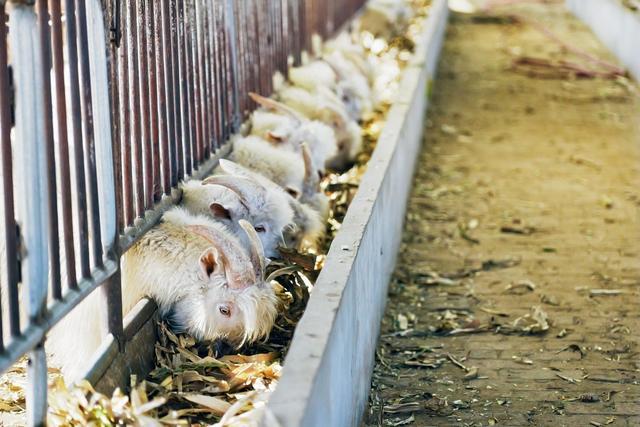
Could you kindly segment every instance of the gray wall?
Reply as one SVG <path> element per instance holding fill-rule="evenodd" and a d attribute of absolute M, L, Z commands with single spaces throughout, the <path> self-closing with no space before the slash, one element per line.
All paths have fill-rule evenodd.
<path fill-rule="evenodd" d="M 619 0 L 567 0 L 566 4 L 573 13 L 587 24 L 608 48 L 612 50 L 619 59 L 630 71 L 636 80 L 640 82 L 640 13 L 634 13 L 623 6 Z"/>

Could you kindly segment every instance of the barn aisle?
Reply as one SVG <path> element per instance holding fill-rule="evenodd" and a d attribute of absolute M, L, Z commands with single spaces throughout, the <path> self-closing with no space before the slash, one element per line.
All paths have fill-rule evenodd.
<path fill-rule="evenodd" d="M 640 120 L 637 88 L 623 78 L 609 78 L 612 70 L 570 52 L 548 36 L 550 31 L 567 44 L 611 63 L 613 58 L 587 28 L 569 14 L 561 3 L 497 7 L 483 15 L 452 15 L 431 108 L 426 121 L 427 135 L 415 178 L 398 266 L 390 287 L 390 296 L 382 327 L 366 425 L 571 426 L 640 426 L 640 238 L 638 208 L 640 204 Z M 579 68 L 587 75 L 600 74 L 598 78 L 575 78 L 571 75 Z"/>

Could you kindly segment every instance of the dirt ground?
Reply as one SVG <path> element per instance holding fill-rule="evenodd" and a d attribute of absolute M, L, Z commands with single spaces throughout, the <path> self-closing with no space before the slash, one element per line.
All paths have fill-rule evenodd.
<path fill-rule="evenodd" d="M 567 43 L 612 62 L 613 58 L 585 26 L 569 15 L 561 4 L 505 6 L 492 11 L 492 18 L 463 15 L 452 15 L 426 126 L 425 145 L 419 161 L 407 217 L 404 238 L 383 324 L 365 425 L 568 426 L 640 426 L 640 260 L 639 185 L 640 113 L 636 90 L 625 81 L 568 78 L 546 69 L 548 79 L 509 69 L 518 55 L 585 63 L 584 59 L 568 53 L 533 26 L 498 17 L 515 12 L 547 27 Z"/>

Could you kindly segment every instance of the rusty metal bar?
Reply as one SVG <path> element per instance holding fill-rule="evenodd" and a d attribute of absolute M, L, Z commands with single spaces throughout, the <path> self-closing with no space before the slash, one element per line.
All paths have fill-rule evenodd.
<path fill-rule="evenodd" d="M 267 37 L 266 41 L 268 48 L 269 55 L 268 72 L 266 79 L 267 86 L 263 93 L 272 93 L 272 77 L 277 68 L 277 58 L 278 52 L 276 51 L 277 43 L 277 38 L 275 30 L 275 14 L 277 11 L 277 2 L 264 4 L 267 9 L 266 20 L 268 37 Z"/>
<path fill-rule="evenodd" d="M 231 89 L 231 94 L 230 98 L 231 108 L 229 112 L 229 124 L 227 131 L 226 137 L 235 132 L 241 122 L 239 100 L 239 89 L 238 80 L 240 77 L 239 73 L 238 54 L 238 43 L 236 29 L 236 22 L 234 14 L 235 11 L 232 0 L 226 0 L 224 8 L 224 33 L 226 36 L 225 48 L 227 49 L 227 58 L 226 67 L 228 75 L 230 79 Z"/>
<path fill-rule="evenodd" d="M 172 59 L 171 38 L 171 25 L 170 2 L 174 0 L 161 0 L 160 5 L 162 21 L 162 50 L 164 77 L 164 92 L 167 114 L 167 141 L 169 149 L 168 158 L 163 159 L 167 162 L 171 186 L 177 183 L 176 145 L 175 112 L 174 83 Z"/>
<path fill-rule="evenodd" d="M 183 1 L 177 2 L 177 33 L 178 63 L 180 103 L 182 111 L 181 118 L 182 140 L 182 149 L 184 152 L 184 174 L 190 175 L 192 171 L 191 136 L 192 134 L 191 130 L 189 112 L 188 87 L 186 60 L 186 40 L 188 36 L 185 32 L 185 6 Z"/>
<path fill-rule="evenodd" d="M 111 13 L 109 58 L 111 62 L 109 69 L 110 88 L 111 110 L 114 112 L 111 114 L 112 142 L 111 140 L 114 171 L 115 201 L 116 229 L 118 233 L 125 228 L 124 219 L 124 214 L 122 210 L 123 204 L 123 188 L 121 144 L 121 136 L 122 122 L 120 118 L 122 101 L 119 92 L 123 83 L 119 76 L 121 65 L 120 52 L 124 51 L 121 48 L 122 34 L 122 7 L 121 0 L 111 0 Z M 54 4 L 56 0 L 51 0 Z"/>
<path fill-rule="evenodd" d="M 206 150 L 208 154 L 214 151 L 216 136 L 216 114 L 218 114 L 218 108 L 216 108 L 215 99 L 216 94 L 213 79 L 213 67 L 214 55 L 212 55 L 211 42 L 211 36 L 209 15 L 210 9 L 207 5 L 205 0 L 203 0 L 203 6 L 201 15 L 202 19 L 203 39 L 203 58 L 206 96 L 203 108 L 206 116 L 208 133 Z"/>
<path fill-rule="evenodd" d="M 200 62 L 200 46 L 199 37 L 201 30 L 198 18 L 198 0 L 190 0 L 190 28 L 192 36 L 190 41 L 191 49 L 191 55 L 193 79 L 194 101 L 194 117 L 196 128 L 196 159 L 198 163 L 204 159 L 204 144 L 205 132 L 202 113 L 202 101 L 203 93 Z"/>
<path fill-rule="evenodd" d="M 237 100 L 238 104 L 237 108 L 240 114 L 238 120 L 241 121 L 244 117 L 246 107 L 246 103 L 244 94 L 246 94 L 246 80 L 247 70 L 245 56 L 246 58 L 246 35 L 243 16 L 244 6 L 244 2 L 237 3 L 232 0 L 227 0 L 227 8 L 231 10 L 233 17 L 231 18 L 235 28 L 242 28 L 242 31 L 237 31 L 235 35 L 237 50 L 237 58 L 236 62 L 237 66 L 237 73 L 234 75 L 237 82 Z"/>
<path fill-rule="evenodd" d="M 18 261 L 17 228 L 15 216 L 12 173 L 13 175 L 11 139 L 10 88 L 8 70 L 7 35 L 7 17 L 4 3 L 0 7 L 0 151 L 2 170 L 2 188 L 4 215 L 4 223 L 3 223 L 5 255 L 3 261 L 8 281 L 7 289 L 9 312 L 9 328 L 11 336 L 19 336 L 20 330 L 18 276 L 19 268 Z M 4 349 L 5 345 L 3 338 L 2 320 L 0 315 L 0 350 Z"/>
<path fill-rule="evenodd" d="M 178 27 L 177 4 L 181 0 L 172 0 L 170 3 L 170 20 L 171 24 L 170 33 L 171 63 L 172 73 L 173 99 L 174 117 L 175 123 L 174 127 L 175 137 L 173 143 L 175 158 L 174 162 L 176 169 L 174 175 L 175 182 L 172 184 L 176 185 L 178 181 L 184 177 L 184 162 L 183 155 L 184 153 L 182 121 L 182 107 L 180 95 L 180 81 L 179 58 L 179 52 L 177 39 L 178 35 Z"/>
<path fill-rule="evenodd" d="M 195 10 L 196 14 L 197 36 L 197 51 L 198 65 L 195 67 L 199 70 L 200 97 L 199 97 L 202 126 L 202 147 L 201 147 L 203 159 L 208 157 L 210 152 L 209 147 L 210 130 L 206 106 L 208 99 L 208 94 L 206 76 L 204 36 L 204 29 L 202 5 L 201 0 L 195 0 L 196 6 Z"/>
<path fill-rule="evenodd" d="M 141 180 L 138 184 L 138 193 L 144 193 L 144 201 L 141 205 L 143 210 L 138 209 L 138 215 L 142 216 L 145 210 L 151 207 L 153 203 L 153 184 L 152 151 L 151 126 L 149 91 L 150 88 L 149 81 L 150 76 L 148 62 L 149 56 L 147 38 L 147 17 L 145 4 L 145 0 L 137 0 L 137 39 L 138 43 L 137 47 L 138 53 L 140 104 L 141 134 L 141 139 L 135 143 L 139 146 L 142 146 L 142 154 L 141 165 L 138 176 Z M 142 191 L 142 186 L 144 180 L 144 191 Z"/>
<path fill-rule="evenodd" d="M 188 36 L 186 43 L 187 65 L 187 71 L 189 94 L 189 104 L 190 130 L 192 134 L 191 142 L 192 146 L 191 150 L 193 159 L 194 167 L 201 161 L 201 133 L 199 116 L 198 95 L 198 87 L 199 78 L 195 69 L 195 41 L 197 37 L 196 30 L 194 26 L 194 22 L 195 6 L 192 0 L 186 0 L 185 32 Z"/>
<path fill-rule="evenodd" d="M 90 86 L 92 95 L 93 129 L 94 134 L 97 187 L 95 195 L 98 200 L 101 243 L 104 253 L 93 273 L 103 268 L 104 262 L 120 258 L 117 243 L 119 231 L 117 225 L 113 144 L 115 133 L 112 124 L 112 105 L 109 99 L 110 92 L 108 62 L 106 54 L 110 51 L 106 44 L 108 40 L 105 28 L 109 17 L 105 15 L 102 5 L 98 1 L 92 0 L 84 3 L 86 8 L 84 23 L 87 36 L 88 52 L 87 59 L 91 74 Z M 107 307 L 108 317 L 104 319 L 110 333 L 120 342 L 123 336 L 121 287 L 119 270 L 102 285 L 103 296 L 102 301 Z"/>
<path fill-rule="evenodd" d="M 257 42 L 256 45 L 257 48 L 254 55 L 260 59 L 257 62 L 256 74 L 258 77 L 258 93 L 266 93 L 266 82 L 268 71 L 268 59 L 269 54 L 267 42 L 268 36 L 265 35 L 266 31 L 264 19 L 264 14 L 260 13 L 260 0 L 254 0 L 254 14 L 255 18 L 254 37 Z M 266 72 L 261 72 L 263 70 Z"/>
<path fill-rule="evenodd" d="M 117 171 L 117 175 L 121 176 L 120 181 L 122 185 L 122 204 L 119 209 L 122 213 L 125 227 L 132 225 L 134 218 L 132 174 L 131 161 L 131 148 L 130 93 L 129 86 L 135 84 L 129 80 L 129 61 L 130 39 L 128 35 L 129 29 L 127 23 L 127 19 L 129 8 L 126 8 L 121 15 L 121 27 L 125 33 L 120 42 L 118 59 L 119 85 L 119 112 L 121 165 Z"/>
<path fill-rule="evenodd" d="M 149 59 L 147 61 L 148 84 L 149 122 L 149 132 L 148 136 L 151 159 L 146 157 L 150 153 L 145 153 L 145 157 L 147 161 L 146 176 L 150 183 L 147 196 L 147 209 L 151 208 L 154 202 L 159 200 L 161 193 L 160 153 L 159 146 L 160 139 L 159 120 L 159 114 L 157 106 L 157 71 L 155 65 L 156 52 L 155 47 L 155 39 L 154 0 L 145 0 L 145 8 L 144 21 L 146 29 L 146 51 Z"/>
<path fill-rule="evenodd" d="M 210 143 L 212 148 L 213 153 L 218 146 L 222 137 L 222 130 L 224 118 L 224 110 L 223 106 L 224 96 L 221 79 L 224 78 L 224 71 L 221 66 L 222 59 L 219 47 L 220 37 L 216 23 L 216 16 L 215 12 L 218 5 L 210 3 L 207 4 L 211 7 L 205 7 L 205 20 L 206 24 L 205 28 L 206 40 L 207 73 L 209 88 L 210 100 L 208 104 L 211 111 L 210 118 L 211 122 L 212 136 Z"/>
<path fill-rule="evenodd" d="M 85 182 L 85 175 L 83 141 L 80 85 L 78 71 L 79 71 L 76 20 L 72 19 L 66 19 L 67 47 L 67 52 L 69 76 L 69 87 L 72 127 L 72 136 L 74 151 L 76 208 L 77 208 L 79 253 L 81 277 L 90 277 L 90 264 L 88 244 L 89 239 L 88 232 L 87 204 Z M 74 0 L 65 0 L 65 14 L 69 17 L 76 16 Z M 70 283 L 71 289 L 76 289 L 76 283 Z"/>
<path fill-rule="evenodd" d="M 151 0 L 154 5 L 154 36 L 155 58 L 157 89 L 156 87 L 160 143 L 159 144 L 160 169 L 162 172 L 162 190 L 164 194 L 169 195 L 171 191 L 171 176 L 169 146 L 169 124 L 168 111 L 165 86 L 166 85 L 165 60 L 165 56 L 163 41 L 163 32 L 162 5 L 159 1 Z"/>
<path fill-rule="evenodd" d="M 192 49 L 191 43 L 193 36 L 191 29 L 191 2 L 185 1 L 182 5 L 182 31 L 183 35 L 182 42 L 183 44 L 182 49 L 184 57 L 184 70 L 185 84 L 186 106 L 186 116 L 185 125 L 189 134 L 187 140 L 189 144 L 187 151 L 187 174 L 191 175 L 194 167 L 198 162 L 195 120 L 194 103 L 194 93 L 195 89 L 194 84 L 193 70 Z"/>
<path fill-rule="evenodd" d="M 49 2 L 51 24 L 52 52 L 57 120 L 57 141 L 60 176 L 60 188 L 65 189 L 71 189 L 68 139 L 66 101 L 64 76 L 63 33 L 61 18 L 61 2 L 53 0 Z M 61 203 L 62 228 L 66 278 L 66 287 L 72 287 L 76 282 L 74 237 L 72 215 L 71 191 L 62 191 L 60 195 Z"/>
<path fill-rule="evenodd" d="M 58 228 L 56 174 L 55 151 L 51 87 L 51 69 L 52 65 L 51 50 L 51 34 L 49 24 L 49 11 L 47 5 L 47 0 L 37 0 L 36 9 L 38 17 L 38 30 L 39 34 L 42 88 L 43 128 L 43 134 L 46 156 L 46 171 L 48 187 L 48 225 L 49 229 L 48 242 L 48 247 L 50 260 L 49 271 L 53 299 L 59 300 L 62 296 L 60 270 L 60 257 Z"/>
<path fill-rule="evenodd" d="M 76 0 L 76 20 L 78 29 L 79 45 L 79 61 L 82 85 L 81 95 L 83 128 L 84 132 L 84 159 L 88 174 L 87 181 L 89 185 L 89 202 L 91 218 L 91 227 L 94 265 L 98 267 L 103 265 L 102 250 L 101 222 L 98 195 L 97 171 L 94 128 L 91 89 L 91 75 L 87 33 L 86 5 L 84 0 Z"/>
<path fill-rule="evenodd" d="M 143 169 L 142 146 L 142 131 L 141 102 L 140 98 L 142 95 L 140 89 L 141 85 L 139 73 L 140 68 L 139 55 L 142 53 L 139 48 L 138 39 L 137 11 L 136 4 L 142 0 L 129 0 L 127 4 L 127 18 L 128 59 L 129 63 L 128 72 L 128 76 L 130 84 L 130 98 L 129 96 L 131 115 L 130 113 L 132 130 L 129 138 L 129 142 L 133 156 L 134 170 L 133 187 L 132 191 L 135 195 L 135 217 L 142 217 L 145 211 L 144 204 L 144 186 Z"/>

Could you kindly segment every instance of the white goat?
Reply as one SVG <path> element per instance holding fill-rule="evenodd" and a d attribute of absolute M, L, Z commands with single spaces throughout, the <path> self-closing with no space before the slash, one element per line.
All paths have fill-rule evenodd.
<path fill-rule="evenodd" d="M 192 215 L 182 208 L 176 207 L 165 213 L 161 223 L 152 229 L 122 257 L 123 313 L 128 312 L 144 295 L 154 299 L 175 330 L 187 332 L 199 340 L 223 339 L 238 347 L 245 343 L 252 342 L 268 334 L 276 317 L 276 298 L 271 287 L 264 280 L 264 257 L 260 241 L 252 226 L 244 220 L 239 221 L 252 243 L 249 255 L 235 236 L 226 227 L 207 217 Z M 99 315 L 106 309 L 95 292 L 67 316 L 50 332 L 49 347 L 54 364 L 61 366 L 67 380 L 78 380 L 83 361 L 88 360 L 98 347 L 105 333 L 102 329 Z"/>
<path fill-rule="evenodd" d="M 293 224 L 293 212 L 283 191 L 274 191 L 240 176 L 218 175 L 209 178 L 203 181 L 192 180 L 183 184 L 182 206 L 192 213 L 200 215 L 209 215 L 229 228 L 234 233 L 248 249 L 250 242 L 248 236 L 240 226 L 239 221 L 244 219 L 253 225 L 262 243 L 266 256 L 270 258 L 279 256 L 276 248 L 283 240 L 283 231 Z"/>

